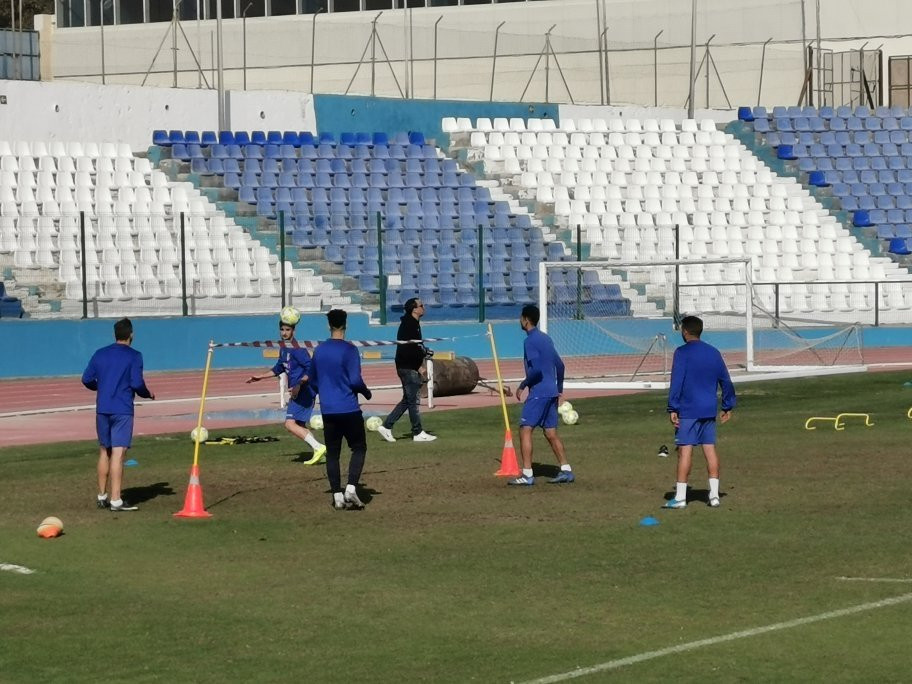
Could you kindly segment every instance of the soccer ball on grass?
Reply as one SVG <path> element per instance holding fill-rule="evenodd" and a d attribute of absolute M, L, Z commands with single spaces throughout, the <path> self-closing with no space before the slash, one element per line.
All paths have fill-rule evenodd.
<path fill-rule="evenodd" d="M 367 430 L 372 431 L 377 431 L 378 429 L 383 423 L 382 419 L 378 416 L 371 416 L 366 419 L 365 423 Z"/>
<path fill-rule="evenodd" d="M 568 425 L 573 425 L 577 423 L 579 419 L 579 415 L 577 411 L 570 409 L 572 410 L 561 412 L 561 417 L 564 423 Z"/>

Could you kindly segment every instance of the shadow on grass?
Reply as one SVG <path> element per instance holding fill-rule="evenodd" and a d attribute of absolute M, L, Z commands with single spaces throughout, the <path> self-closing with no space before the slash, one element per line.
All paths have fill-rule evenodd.
<path fill-rule="evenodd" d="M 700 502 L 709 505 L 709 489 L 695 489 L 689 487 L 687 493 L 687 503 L 693 503 Z M 671 490 L 664 494 L 664 498 L 667 502 L 675 497 L 675 491 Z M 720 500 L 725 498 L 727 494 L 720 491 L 719 496 Z"/>
<path fill-rule="evenodd" d="M 122 497 L 132 503 L 138 504 L 146 502 L 159 496 L 174 496 L 175 492 L 168 482 L 159 482 L 149 485 L 122 489 Z"/>

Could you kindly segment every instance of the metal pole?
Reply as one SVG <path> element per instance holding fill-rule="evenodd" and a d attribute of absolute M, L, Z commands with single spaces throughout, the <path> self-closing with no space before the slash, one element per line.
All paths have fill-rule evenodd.
<path fill-rule="evenodd" d="M 654 106 L 658 106 L 657 86 L 658 74 L 658 59 L 657 42 L 659 37 L 664 33 L 664 28 L 658 32 L 654 38 Z"/>
<path fill-rule="evenodd" d="M 219 131 L 228 130 L 226 119 L 225 104 L 224 76 L 223 69 L 223 21 L 222 2 L 217 0 L 216 3 L 217 12 L 216 21 L 216 50 L 217 72 L 217 94 L 218 116 L 218 125 Z"/>
<path fill-rule="evenodd" d="M 697 0 L 692 0 L 692 13 L 691 30 L 690 53 L 689 84 L 687 118 L 694 119 L 694 90 L 695 68 L 695 50 L 696 26 Z"/>
<path fill-rule="evenodd" d="M 325 11 L 323 7 L 321 7 L 313 14 L 312 25 L 311 58 L 310 71 L 310 93 L 313 94 L 314 90 L 314 73 L 315 51 L 315 32 L 317 15 Z"/>
<path fill-rule="evenodd" d="M 383 254 L 382 222 L 380 212 L 377 212 L 377 234 L 378 256 L 378 286 L 380 297 L 380 323 L 386 325 L 386 276 L 384 271 Z"/>
<path fill-rule="evenodd" d="M 606 104 L 611 105 L 610 83 L 609 60 L 608 50 L 607 33 L 609 27 L 606 25 L 602 32 L 601 39 L 600 39 L 603 45 L 605 84 Z"/>
<path fill-rule="evenodd" d="M 409 50 L 408 19 L 407 0 L 402 0 L 403 18 L 403 39 L 402 39 L 404 79 L 405 95 L 405 99 L 409 99 Z"/>
<path fill-rule="evenodd" d="M 201 17 L 200 15 L 201 11 L 200 0 L 196 0 L 196 14 L 197 36 L 197 53 L 200 57 L 200 61 L 202 59 L 201 36 Z M 202 83 L 204 76 L 201 66 L 198 69 L 198 89 L 202 89 Z"/>
<path fill-rule="evenodd" d="M 376 25 L 379 18 L 383 13 L 381 10 L 376 16 L 372 22 L 372 32 L 370 41 L 371 45 L 371 96 L 375 96 L 375 73 L 376 51 L 376 46 L 377 32 Z"/>
<path fill-rule="evenodd" d="M 545 103 L 549 102 L 550 63 L 550 56 L 551 52 L 550 43 L 550 32 L 557 26 L 554 23 L 548 30 L 545 35 Z"/>
<path fill-rule="evenodd" d="M 801 28 L 803 52 L 803 73 L 807 79 L 808 62 L 806 28 L 805 5 L 805 0 L 801 0 Z"/>
<path fill-rule="evenodd" d="M 384 271 L 383 256 L 382 222 L 379 210 L 377 213 L 377 230 L 378 252 L 378 280 L 380 299 L 380 324 L 386 325 L 387 321 L 387 299 L 386 276 Z"/>
<path fill-rule="evenodd" d="M 761 95 L 765 61 L 765 54 L 767 45 L 772 40 L 772 36 L 763 43 L 761 62 L 758 91 L 757 105 L 759 108 L 761 101 Z M 805 65 L 807 61 L 807 55 L 805 50 Z M 807 74 L 807 69 L 805 66 L 805 77 Z"/>
<path fill-rule="evenodd" d="M 186 267 L 186 253 L 185 218 L 185 214 L 181 211 L 179 224 L 180 228 L 181 260 L 181 288 L 182 292 L 181 299 L 182 316 L 188 316 L 187 286 Z"/>
<path fill-rule="evenodd" d="M 583 280 L 581 267 L 577 266 L 576 300 L 576 313 L 575 318 L 578 320 L 583 320 Z M 577 254 L 577 262 L 582 262 L 582 235 L 581 226 L 579 223 L 576 228 Z"/>
<path fill-rule="evenodd" d="M 246 23 L 247 13 L 253 3 L 251 0 L 246 6 L 242 14 L 242 45 L 243 65 L 242 69 L 243 75 L 243 90 L 247 91 L 247 42 Z"/>
<path fill-rule="evenodd" d="M 596 9 L 597 31 L 597 44 L 600 84 L 600 104 L 605 105 L 604 82 L 604 70 L 602 51 L 601 33 L 602 29 L 601 27 L 602 23 L 600 5 L 600 0 L 595 0 Z"/>
<path fill-rule="evenodd" d="M 414 42 L 413 19 L 413 12 L 411 6 L 408 10 L 409 24 L 409 67 L 410 89 L 412 98 L 415 97 L 414 74 Z"/>
<path fill-rule="evenodd" d="M 859 81 L 859 97 L 858 104 L 860 105 L 864 103 L 865 89 L 864 58 L 866 45 L 871 41 L 866 41 L 859 49 L 859 67 L 858 71 Z"/>
<path fill-rule="evenodd" d="M 177 89 L 178 85 L 177 49 L 177 33 L 178 9 L 180 1 L 173 3 L 171 28 L 172 34 L 172 53 L 173 75 L 173 88 Z"/>
<path fill-rule="evenodd" d="M 820 0 L 815 0 L 816 8 L 816 53 L 815 60 L 817 67 L 817 74 L 816 83 L 818 90 L 816 101 L 818 106 L 823 106 L 822 97 L 822 77 L 820 69 L 821 65 L 821 27 Z"/>
<path fill-rule="evenodd" d="M 496 66 L 499 31 L 506 22 L 502 21 L 496 28 L 493 54 L 492 61 L 492 68 L 490 86 L 489 101 L 493 101 L 494 83 Z"/>
<path fill-rule="evenodd" d="M 80 220 L 81 264 L 82 308 L 82 319 L 86 319 L 88 315 L 87 290 L 87 267 L 86 242 L 85 211 L 80 211 Z"/>
<path fill-rule="evenodd" d="M 443 17 L 442 14 L 434 24 L 434 48 L 433 71 L 433 99 L 437 100 L 437 66 L 438 44 L 438 26 Z"/>
<path fill-rule="evenodd" d="M 679 226 L 677 223 L 674 228 L 674 235 L 675 239 L 674 250 L 676 263 L 675 264 L 675 273 L 673 295 L 673 323 L 676 330 L 679 328 L 680 318 L 680 302 L 679 298 L 680 276 L 680 237 Z"/>
<path fill-rule="evenodd" d="M 706 108 L 710 110 L 710 71 L 709 67 L 710 59 L 710 42 L 716 36 L 714 34 L 708 38 L 705 45 L 705 57 L 704 59 L 707 65 L 705 78 L 706 98 Z"/>
<path fill-rule="evenodd" d="M 101 61 L 101 75 L 102 85 L 106 84 L 105 50 L 104 29 L 104 15 L 103 0 L 99 0 L 100 24 L 100 39 Z"/>
<path fill-rule="evenodd" d="M 479 305 L 479 322 L 485 322 L 485 298 L 484 275 L 484 249 L 483 228 L 482 224 L 478 224 L 478 232 L 477 236 L 478 242 L 478 266 L 477 271 L 478 275 Z"/>
<path fill-rule="evenodd" d="M 280 268 L 281 288 L 280 287 L 281 296 L 281 303 L 283 307 L 287 304 L 286 299 L 287 295 L 286 290 L 285 247 L 285 211 L 281 209 L 278 213 L 279 231 Z"/>

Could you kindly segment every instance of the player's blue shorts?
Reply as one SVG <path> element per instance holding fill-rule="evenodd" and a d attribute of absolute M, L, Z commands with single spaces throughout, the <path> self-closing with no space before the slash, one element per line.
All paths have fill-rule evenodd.
<path fill-rule="evenodd" d="M 680 418 L 680 423 L 675 436 L 675 443 L 680 446 L 693 445 L 714 445 L 716 442 L 716 418 L 692 419 Z"/>
<path fill-rule="evenodd" d="M 107 448 L 118 447 L 131 448 L 134 420 L 134 415 L 112 414 L 96 414 L 96 428 L 100 446 Z"/>
<path fill-rule="evenodd" d="M 556 428 L 558 424 L 558 397 L 528 397 L 525 402 L 522 411 L 520 421 L 520 427 L 541 427 L 547 429 Z"/>
<path fill-rule="evenodd" d="M 306 423 L 311 418 L 314 408 L 313 402 L 308 401 L 307 405 L 294 400 L 292 400 L 287 403 L 285 419 L 291 419 L 301 424 Z"/>

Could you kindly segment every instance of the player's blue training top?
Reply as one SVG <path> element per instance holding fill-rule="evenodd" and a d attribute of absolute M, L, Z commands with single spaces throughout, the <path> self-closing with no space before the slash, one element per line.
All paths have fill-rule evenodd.
<path fill-rule="evenodd" d="M 82 383 L 90 390 L 97 391 L 96 404 L 96 413 L 118 415 L 134 415 L 134 394 L 147 399 L 152 396 L 143 379 L 143 363 L 142 354 L 128 345 L 115 343 L 99 349 L 92 356 L 82 376 Z"/>
<path fill-rule="evenodd" d="M 721 387 L 722 395 L 722 410 L 727 411 L 735 408 L 736 400 L 734 388 L 728 371 L 720 352 L 714 347 L 700 340 L 692 340 L 676 349 L 674 353 L 667 412 L 677 412 L 680 418 L 695 419 L 715 418 L 717 411 L 717 388 Z"/>
<path fill-rule="evenodd" d="M 528 331 L 524 344 L 524 365 L 526 373 L 524 380 L 519 385 L 520 389 L 530 388 L 529 397 L 555 397 L 563 393 L 563 387 L 565 366 L 550 337 L 535 327 Z"/>
<path fill-rule="evenodd" d="M 362 394 L 368 400 L 372 396 L 361 375 L 360 358 L 356 347 L 349 342 L 339 339 L 328 339 L 319 344 L 314 351 L 311 368 L 310 383 L 320 397 L 322 415 L 351 413 L 360 410 L 357 394 Z"/>
<path fill-rule="evenodd" d="M 312 365 L 312 360 L 309 352 L 304 348 L 284 348 L 280 348 L 279 359 L 271 371 L 277 376 L 283 372 L 287 373 L 289 389 L 299 384 L 305 375 L 310 377 Z M 315 393 L 309 382 L 300 389 L 295 401 L 301 405 L 313 405 L 315 400 Z"/>

